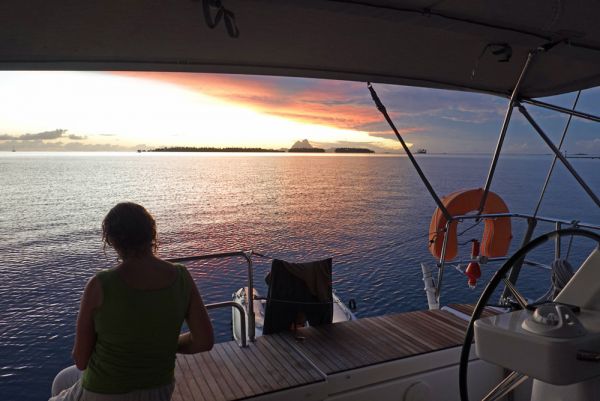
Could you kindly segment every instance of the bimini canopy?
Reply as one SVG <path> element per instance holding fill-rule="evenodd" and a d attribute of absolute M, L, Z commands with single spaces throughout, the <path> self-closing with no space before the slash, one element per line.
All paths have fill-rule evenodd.
<path fill-rule="evenodd" d="M 523 97 L 542 97 L 600 85 L 600 3 L 596 0 L 460 0 L 436 1 L 366 0 L 362 1 L 288 0 L 222 0 L 221 12 L 216 0 L 108 0 L 97 1 L 73 0 L 1 0 L 0 5 L 0 69 L 72 70 L 138 70 L 211 72 L 280 75 L 365 81 L 476 91 L 505 95 L 513 88 L 529 51 L 543 45 L 554 44 L 551 49 L 536 57 L 520 90 Z M 220 12 L 223 17 L 214 29 L 209 28 L 204 11 L 206 5 L 214 20 Z"/>

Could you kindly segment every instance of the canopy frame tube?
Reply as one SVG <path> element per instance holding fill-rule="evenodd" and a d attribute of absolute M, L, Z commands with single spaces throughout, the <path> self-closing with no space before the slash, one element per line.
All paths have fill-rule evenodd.
<path fill-rule="evenodd" d="M 537 52 L 531 51 L 528 55 L 524 65 L 510 97 L 506 112 L 495 149 L 490 166 L 484 187 L 484 191 L 480 203 L 477 214 L 479 215 L 483 213 L 497 164 L 506 135 L 511 118 L 514 106 L 518 99 L 519 90 L 534 57 Z"/>
<path fill-rule="evenodd" d="M 540 101 L 535 99 L 526 98 L 522 98 L 519 100 L 523 103 L 525 103 L 557 112 L 584 119 L 585 120 L 596 122 L 600 122 L 600 116 L 575 110 L 576 109 L 569 109 L 559 106 Z"/>
<path fill-rule="evenodd" d="M 567 169 L 573 176 L 598 207 L 600 207 L 600 200 L 594 192 L 577 172 L 571 164 L 555 145 L 533 118 L 522 104 L 516 103 L 519 110 L 542 139 L 548 146 Z"/>
<path fill-rule="evenodd" d="M 537 215 L 540 208 L 546 191 L 557 161 L 557 156 L 555 155 L 552 162 L 548 172 L 543 186 L 534 212 L 534 216 Z M 560 140 L 558 146 L 559 152 L 561 149 L 563 144 L 571 122 L 573 116 L 574 115 L 570 114 L 566 123 Z M 581 94 L 579 90 L 573 104 L 572 110 L 575 110 Z"/>

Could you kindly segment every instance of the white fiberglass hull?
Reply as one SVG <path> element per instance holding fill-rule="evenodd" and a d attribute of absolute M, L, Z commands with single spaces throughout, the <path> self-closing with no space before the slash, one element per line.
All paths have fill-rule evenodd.
<path fill-rule="evenodd" d="M 333 316 L 332 323 L 353 320 L 357 318 L 350 309 L 342 302 L 333 290 Z M 264 305 L 267 300 L 261 299 L 255 299 L 261 297 L 255 288 L 254 290 L 254 304 L 253 304 L 255 316 L 255 337 L 262 336 L 263 332 L 264 318 Z M 234 340 L 241 344 L 241 322 L 239 310 L 232 307 L 232 329 Z M 247 315 L 247 287 L 243 287 L 233 294 L 233 301 L 241 305 Z M 246 323 L 246 332 L 248 329 L 248 323 Z"/>

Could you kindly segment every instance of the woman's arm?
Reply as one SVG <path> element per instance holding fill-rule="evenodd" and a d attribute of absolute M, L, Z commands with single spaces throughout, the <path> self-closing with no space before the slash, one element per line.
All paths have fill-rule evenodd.
<path fill-rule="evenodd" d="M 93 351 L 96 341 L 96 336 L 93 318 L 94 311 L 102 304 L 102 291 L 101 284 L 97 278 L 93 276 L 88 282 L 86 286 L 81 300 L 79 313 L 77 319 L 75 342 L 74 347 L 72 352 L 72 356 L 78 369 L 83 370 L 86 368 L 90 357 Z"/>
<path fill-rule="evenodd" d="M 214 344 L 213 327 L 200 294 L 191 276 L 186 269 L 187 278 L 192 283 L 190 301 L 187 313 L 185 319 L 190 331 L 180 335 L 178 343 L 178 353 L 187 354 L 191 354 L 211 350 Z"/>

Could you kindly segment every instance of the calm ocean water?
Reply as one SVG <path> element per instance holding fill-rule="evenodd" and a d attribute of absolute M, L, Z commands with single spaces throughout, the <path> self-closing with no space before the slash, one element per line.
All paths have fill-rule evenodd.
<path fill-rule="evenodd" d="M 126 200 L 143 203 L 156 217 L 160 239 L 160 255 L 167 258 L 221 251 L 251 249 L 284 259 L 303 261 L 333 256 L 334 260 L 334 286 L 343 300 L 356 299 L 359 317 L 426 308 L 419 262 L 435 263 L 427 249 L 426 233 L 435 206 L 406 157 L 376 155 L 152 154 L 0 153 L 0 398 L 7 401 L 47 399 L 54 374 L 69 364 L 78 304 L 85 281 L 97 271 L 115 265 L 116 256 L 109 250 L 103 251 L 100 236 L 100 221 L 115 203 Z M 493 189 L 502 195 L 513 212 L 532 213 L 551 158 L 547 156 L 507 156 L 501 159 Z M 428 155 L 418 158 L 439 195 L 484 184 L 490 156 L 456 156 Z M 600 223 L 600 211 L 562 168 L 557 168 L 541 210 L 540 215 Z M 245 261 L 234 259 L 207 263 L 194 263 L 189 266 L 207 303 L 226 300 L 246 281 Z M 464 277 L 450 267 L 445 276 L 443 302 L 474 302 L 482 287 L 469 291 Z M 600 192 L 600 160 L 572 160 L 573 164 L 594 190 Z M 548 273 L 531 268 L 523 273 L 522 288 L 534 295 L 547 289 Z M 229 311 L 211 311 L 219 341 L 230 340 Z M 262 292 L 269 262 L 256 258 L 255 280 Z M 525 225 L 515 221 L 513 247 L 517 247 Z M 572 256 L 582 259 L 586 244 L 574 244 Z M 463 236 L 464 240 L 480 236 L 477 227 Z M 551 230 L 553 226 L 541 224 L 538 233 Z M 494 270 L 486 266 L 484 278 Z"/>

